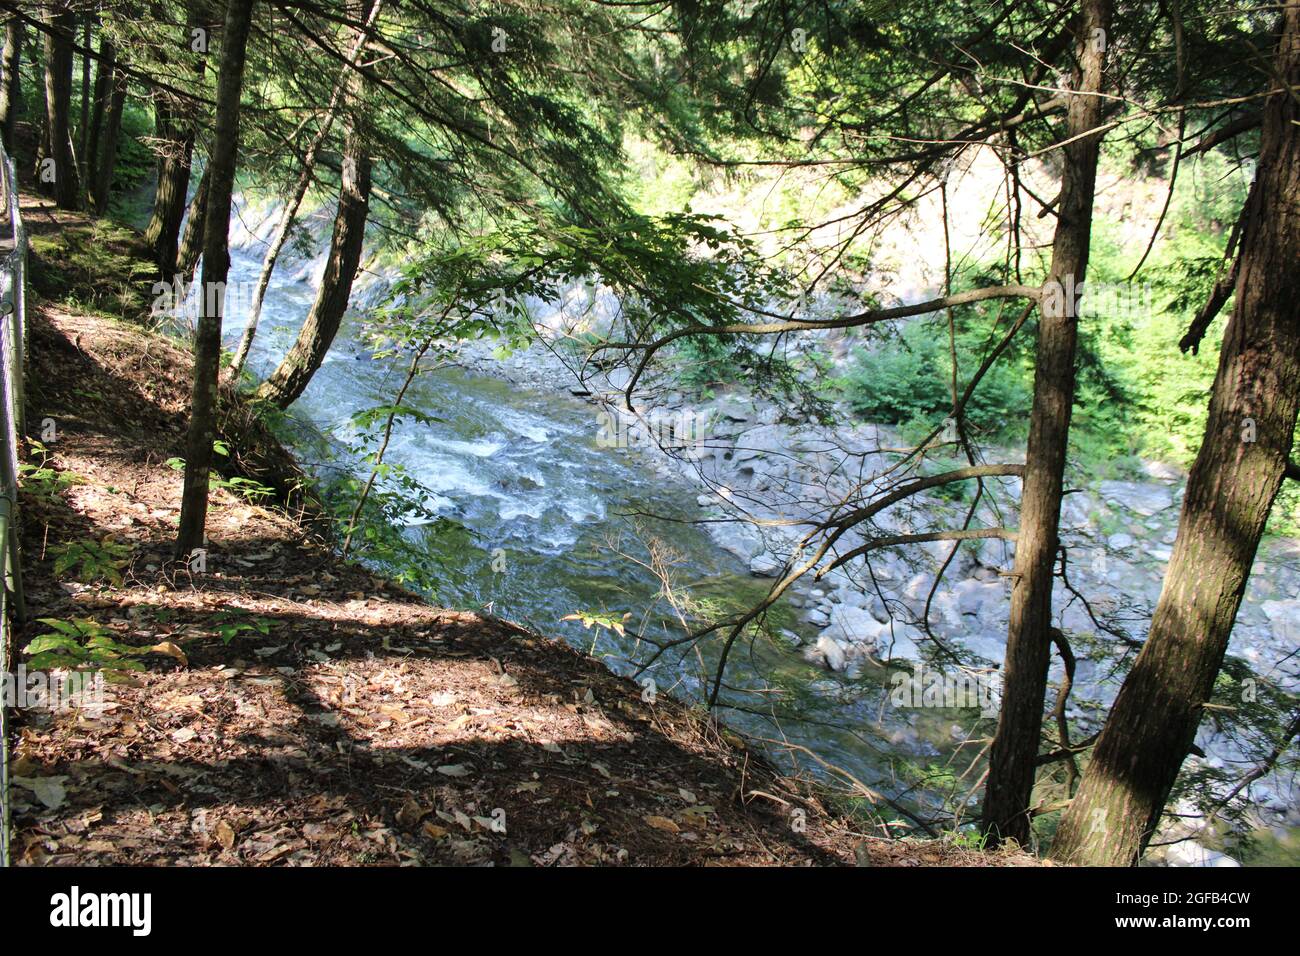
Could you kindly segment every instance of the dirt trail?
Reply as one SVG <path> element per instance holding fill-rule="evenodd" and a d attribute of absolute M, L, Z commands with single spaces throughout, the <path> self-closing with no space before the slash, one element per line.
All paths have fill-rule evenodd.
<path fill-rule="evenodd" d="M 441 609 L 336 557 L 324 541 L 286 514 L 219 490 L 213 493 L 206 573 L 192 573 L 170 560 L 182 479 L 165 461 L 182 453 L 190 358 L 175 342 L 99 313 L 87 314 L 46 300 L 34 308 L 29 376 L 28 428 L 35 439 L 48 418 L 57 430 L 46 463 L 66 478 L 57 492 L 41 497 L 28 483 L 22 504 L 30 617 L 93 622 L 130 645 L 174 644 L 184 655 L 151 654 L 130 683 L 109 685 L 106 706 L 79 711 L 20 711 L 15 741 L 15 856 L 24 864 L 628 864 L 941 865 L 1025 862 L 1005 854 L 986 857 L 935 842 L 893 841 L 866 836 L 829 812 L 808 789 L 773 773 L 756 755 L 670 699 L 642 702 L 640 688 L 564 644 L 493 618 Z M 61 544 L 107 540 L 130 547 L 118 582 L 80 583 L 53 568 Z M 95 226 L 61 214 L 57 244 Z M 50 628 L 33 620 L 19 638 L 23 644 Z"/>

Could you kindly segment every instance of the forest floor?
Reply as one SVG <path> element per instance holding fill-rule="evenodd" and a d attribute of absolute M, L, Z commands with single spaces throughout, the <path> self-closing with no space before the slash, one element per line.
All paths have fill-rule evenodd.
<path fill-rule="evenodd" d="M 488 616 L 441 609 L 339 557 L 310 521 L 216 488 L 211 497 L 207 570 L 197 574 L 172 559 L 182 478 L 166 461 L 183 453 L 192 361 L 179 343 L 123 318 L 138 317 L 152 280 L 140 277 L 132 236 L 24 197 L 24 216 L 36 237 L 26 419 L 33 439 L 46 429 L 46 477 L 36 487 L 29 477 L 21 503 L 29 618 L 19 646 L 52 629 L 39 619 L 75 622 L 133 645 L 157 646 L 143 670 L 107 687 L 105 704 L 80 709 L 19 711 L 13 744 L 14 856 L 22 864 L 322 865 L 326 864 L 1013 865 L 1037 862 L 1014 851 L 982 855 L 939 840 L 888 840 L 837 814 L 807 783 L 780 776 L 739 738 L 672 699 L 643 702 L 641 688 L 564 643 Z M 55 573 L 55 561 L 69 543 L 103 555 L 123 545 L 120 569 Z"/>

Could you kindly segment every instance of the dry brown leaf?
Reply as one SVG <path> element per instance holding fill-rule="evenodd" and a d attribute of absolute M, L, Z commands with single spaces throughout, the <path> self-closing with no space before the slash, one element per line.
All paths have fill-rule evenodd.
<path fill-rule="evenodd" d="M 215 830 L 215 837 L 222 847 L 227 851 L 232 850 L 236 841 L 236 833 L 232 826 L 224 820 L 219 822 Z"/>
<path fill-rule="evenodd" d="M 429 812 L 420 806 L 413 798 L 408 798 L 396 815 L 396 821 L 403 827 L 408 829 L 416 827 L 422 818 Z"/>
<path fill-rule="evenodd" d="M 163 641 L 149 648 L 150 651 L 167 655 L 177 660 L 183 666 L 188 667 L 189 663 L 188 658 L 181 648 L 171 641 Z"/>

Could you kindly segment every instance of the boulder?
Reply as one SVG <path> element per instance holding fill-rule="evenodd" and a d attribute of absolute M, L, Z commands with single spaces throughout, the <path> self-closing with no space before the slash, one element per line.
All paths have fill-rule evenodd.
<path fill-rule="evenodd" d="M 830 620 L 830 615 L 824 606 L 815 606 L 807 609 L 801 617 L 804 621 L 818 627 L 824 627 L 828 625 Z"/>
<path fill-rule="evenodd" d="M 785 428 L 774 424 L 765 424 L 746 430 L 737 436 L 735 451 L 732 460 L 734 466 L 757 459 L 789 454 L 788 439 Z"/>
<path fill-rule="evenodd" d="M 1182 480 L 1184 474 L 1176 467 L 1166 463 L 1154 461 L 1147 461 L 1143 463 L 1143 472 L 1153 479 L 1161 481 L 1174 482 Z"/>
<path fill-rule="evenodd" d="M 867 609 L 840 604 L 835 606 L 830 615 L 829 623 L 825 633 L 837 641 L 847 643 L 874 643 L 881 632 L 882 626 Z"/>
<path fill-rule="evenodd" d="M 847 658 L 844 650 L 835 640 L 823 634 L 811 649 L 820 658 L 821 662 L 832 671 L 843 671 L 847 665 Z M 807 659 L 814 660 L 813 656 L 806 655 Z"/>
<path fill-rule="evenodd" d="M 917 661 L 922 659 L 920 643 L 928 638 L 917 626 L 896 622 L 891 626 L 882 626 L 876 641 L 876 654 L 882 661 L 903 660 Z"/>
<path fill-rule="evenodd" d="M 717 545 L 747 563 L 755 556 L 765 550 L 763 538 L 761 532 L 751 524 L 739 521 L 717 522 L 709 525 L 709 533 Z"/>
<path fill-rule="evenodd" d="M 1173 494 L 1169 488 L 1163 485 L 1144 483 L 1116 481 L 1101 481 L 1099 488 L 1102 495 L 1109 503 L 1127 509 L 1148 518 L 1173 506 L 1174 500 Z"/>

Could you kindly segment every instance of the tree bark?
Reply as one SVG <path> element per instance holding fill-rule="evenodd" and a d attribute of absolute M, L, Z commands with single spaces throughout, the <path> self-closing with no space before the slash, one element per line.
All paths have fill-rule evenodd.
<path fill-rule="evenodd" d="M 81 204 L 80 183 L 70 133 L 70 103 L 73 61 L 72 45 L 75 33 L 76 21 L 65 0 L 50 5 L 49 21 L 55 32 L 45 36 L 46 63 L 45 68 L 45 82 L 49 157 L 54 161 L 54 175 L 53 194 L 59 207 L 65 209 L 78 209 Z"/>
<path fill-rule="evenodd" d="M 256 331 L 265 294 L 279 257 L 311 180 L 319 153 L 332 127 L 339 104 L 349 84 L 350 66 L 345 65 L 340 71 L 320 125 L 307 148 L 303 165 L 293 191 L 288 198 L 265 256 L 250 306 L 248 320 L 229 370 L 230 381 L 237 381 L 245 364 Z M 378 16 L 383 0 L 368 0 L 369 7 L 364 30 L 358 31 L 349 55 L 349 62 L 355 62 L 366 42 L 368 31 Z"/>
<path fill-rule="evenodd" d="M 116 49 L 110 39 L 101 33 L 99 53 L 101 57 L 96 67 L 92 109 L 89 125 L 88 143 L 84 159 L 87 170 L 86 178 L 91 184 L 92 201 L 99 212 L 105 211 L 99 205 L 97 191 L 94 187 L 100 168 L 100 152 L 103 136 L 104 119 L 114 87 L 114 77 L 116 62 Z"/>
<path fill-rule="evenodd" d="M 115 68 L 109 81 L 113 87 L 104 124 L 104 131 L 95 173 L 92 198 L 96 209 L 101 213 L 107 210 L 115 168 L 127 90 L 127 77 Z"/>
<path fill-rule="evenodd" d="M 1102 134 L 1086 135 L 1100 125 L 1103 100 L 1098 94 L 1104 83 L 1105 44 L 1096 40 L 1110 27 L 1111 0 L 1083 0 L 1077 43 L 1077 63 L 1068 110 L 1060 204 L 1048 280 L 1067 294 L 1044 297 L 1040 305 L 1034 392 L 1016 548 L 1002 700 L 997 730 L 991 749 L 981 826 L 993 844 L 1010 839 L 1027 846 L 1030 829 L 1029 812 L 1040 740 L 1051 646 L 1051 611 L 1063 480 L 1075 387 L 1075 357 L 1077 342 L 1076 292 L 1084 283 L 1088 259 L 1097 164 Z"/>
<path fill-rule="evenodd" d="M 1190 750 L 1221 667 L 1266 520 L 1287 471 L 1300 404 L 1300 214 L 1300 112 L 1294 95 L 1274 92 L 1265 109 L 1260 153 L 1242 240 L 1234 308 L 1225 331 L 1203 442 L 1188 479 L 1176 542 L 1146 642 L 1119 693 L 1093 753 L 1082 784 L 1059 825 L 1052 856 L 1085 865 L 1134 865 L 1157 827 L 1181 765 Z M 1293 90 L 1300 82 L 1300 5 L 1287 5 L 1275 72 Z"/>
<path fill-rule="evenodd" d="M 222 38 L 214 127 L 208 164 L 209 182 L 205 217 L 203 263 L 198 326 L 195 342 L 194 382 L 176 555 L 183 560 L 203 546 L 215 430 L 225 286 L 229 270 L 228 233 L 237 156 L 243 75 L 254 0 L 228 0 Z"/>
<path fill-rule="evenodd" d="M 83 53 L 81 56 L 80 121 L 78 130 L 79 162 L 79 176 L 81 182 L 86 182 L 89 174 L 90 162 L 87 155 L 89 140 L 91 80 L 91 58 Z M 91 17 L 84 14 L 82 28 L 82 47 L 88 51 L 91 47 Z"/>
<path fill-rule="evenodd" d="M 274 372 L 258 390 L 257 397 L 285 409 L 300 396 L 321 364 L 337 332 L 347 307 L 354 278 L 359 265 L 370 194 L 370 161 L 363 135 L 356 123 L 350 121 L 343 155 L 340 197 L 333 232 L 329 259 L 313 306 L 294 344 Z"/>
<path fill-rule="evenodd" d="M 21 50 L 24 28 L 18 17 L 11 17 L 6 24 L 4 50 L 0 60 L 0 69 L 3 73 L 0 83 L 0 136 L 7 151 L 12 151 L 14 129 L 21 104 L 20 76 Z"/>
<path fill-rule="evenodd" d="M 201 255 L 206 218 L 206 206 L 210 177 L 209 170 L 205 168 L 189 206 L 175 265 L 175 274 L 183 279 L 187 280 L 194 270 Z"/>
<path fill-rule="evenodd" d="M 180 231 L 187 204 L 193 147 L 195 138 L 195 123 L 177 113 L 166 94 L 160 93 L 156 105 L 156 136 L 162 142 L 154 204 L 150 220 L 144 232 L 144 239 L 164 279 L 171 282 L 177 256 Z M 198 23 L 198 13 L 193 3 L 187 3 L 186 37 Z M 203 71 L 201 59 L 198 70 L 200 76 Z"/>

